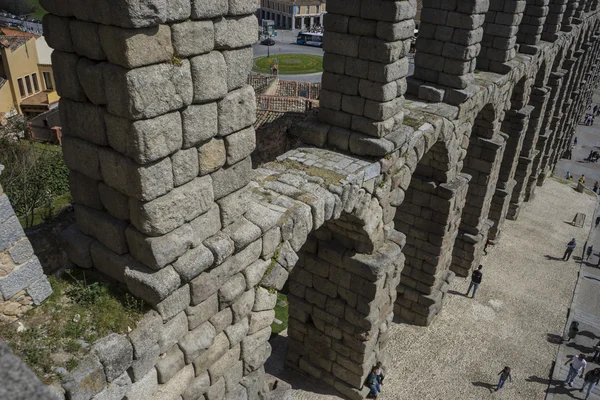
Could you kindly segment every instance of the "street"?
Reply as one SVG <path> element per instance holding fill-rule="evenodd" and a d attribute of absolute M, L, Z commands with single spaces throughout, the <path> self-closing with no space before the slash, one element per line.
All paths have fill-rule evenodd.
<path fill-rule="evenodd" d="M 258 42 L 253 45 L 254 57 L 259 57 L 266 56 L 270 53 L 271 56 L 275 56 L 279 54 L 310 54 L 323 56 L 324 52 L 322 48 L 296 44 L 296 37 L 300 31 L 298 30 L 293 31 L 287 30 L 277 30 L 277 36 L 273 37 L 275 41 L 275 45 L 270 47 L 262 45 Z M 318 72 L 317 74 L 297 75 L 279 75 L 280 80 L 311 82 L 320 82 L 322 74 Z M 411 59 L 408 76 L 412 75 L 414 70 L 414 65 Z"/>

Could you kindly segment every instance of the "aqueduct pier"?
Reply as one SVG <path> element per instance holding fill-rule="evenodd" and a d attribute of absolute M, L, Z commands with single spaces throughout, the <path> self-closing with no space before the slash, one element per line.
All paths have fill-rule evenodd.
<path fill-rule="evenodd" d="M 45 33 L 53 53 L 64 133 L 64 158 L 69 167 L 77 224 L 65 234 L 71 260 L 81 268 L 94 268 L 120 282 L 155 309 L 130 336 L 108 339 L 111 349 L 119 348 L 119 367 L 101 352 L 80 366 L 86 373 L 73 373 L 63 384 L 70 397 L 88 399 L 111 388 L 127 399 L 256 399 L 262 387 L 277 292 L 288 282 L 290 311 L 287 363 L 327 383 L 352 400 L 362 398 L 364 377 L 375 360 L 384 360 L 388 329 L 394 316 L 411 324 L 431 324 L 443 304 L 449 281 L 457 274 L 464 277 L 479 263 L 486 240 L 499 240 L 505 218 L 515 219 L 570 144 L 578 119 L 588 106 L 598 79 L 598 0 L 464 0 L 424 1 L 413 76 L 406 79 L 416 0 L 329 0 L 326 21 L 324 70 L 319 115 L 297 126 L 303 145 L 254 171 L 249 158 L 255 147 L 255 95 L 246 83 L 257 29 L 254 0 L 46 0 Z"/>

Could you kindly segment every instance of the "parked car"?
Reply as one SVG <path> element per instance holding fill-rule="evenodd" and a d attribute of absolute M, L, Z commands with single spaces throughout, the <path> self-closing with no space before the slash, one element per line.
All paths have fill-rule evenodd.
<path fill-rule="evenodd" d="M 275 45 L 275 41 L 272 39 L 271 38 L 267 38 L 260 42 L 261 45 L 269 46 L 273 46 Z"/>

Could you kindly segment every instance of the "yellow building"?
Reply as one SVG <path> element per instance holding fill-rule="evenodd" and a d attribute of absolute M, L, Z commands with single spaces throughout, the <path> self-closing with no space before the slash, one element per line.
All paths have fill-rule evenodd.
<path fill-rule="evenodd" d="M 58 96 L 56 92 L 50 58 L 51 51 L 43 38 L 33 35 L 27 35 L 11 36 L 10 32 L 0 37 L 0 113 L 9 116 L 14 112 L 31 116 L 45 112 L 58 106 Z"/>
<path fill-rule="evenodd" d="M 325 0 L 258 0 L 259 4 L 258 16 L 259 21 L 266 20 L 274 20 L 276 28 L 285 29 L 296 29 L 301 30 L 317 26 L 323 26 L 323 16 L 326 11 L 326 4 Z"/>

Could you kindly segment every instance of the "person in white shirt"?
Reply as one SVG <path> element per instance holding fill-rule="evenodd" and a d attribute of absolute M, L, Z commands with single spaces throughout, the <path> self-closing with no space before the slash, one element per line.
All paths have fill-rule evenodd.
<path fill-rule="evenodd" d="M 564 383 L 565 384 L 571 387 L 573 386 L 573 381 L 580 372 L 580 377 L 583 378 L 587 364 L 585 359 L 585 355 L 581 353 L 577 356 L 574 356 L 571 361 L 569 371 L 566 379 Z M 569 363 L 569 359 L 565 364 L 565 365 Z"/>

